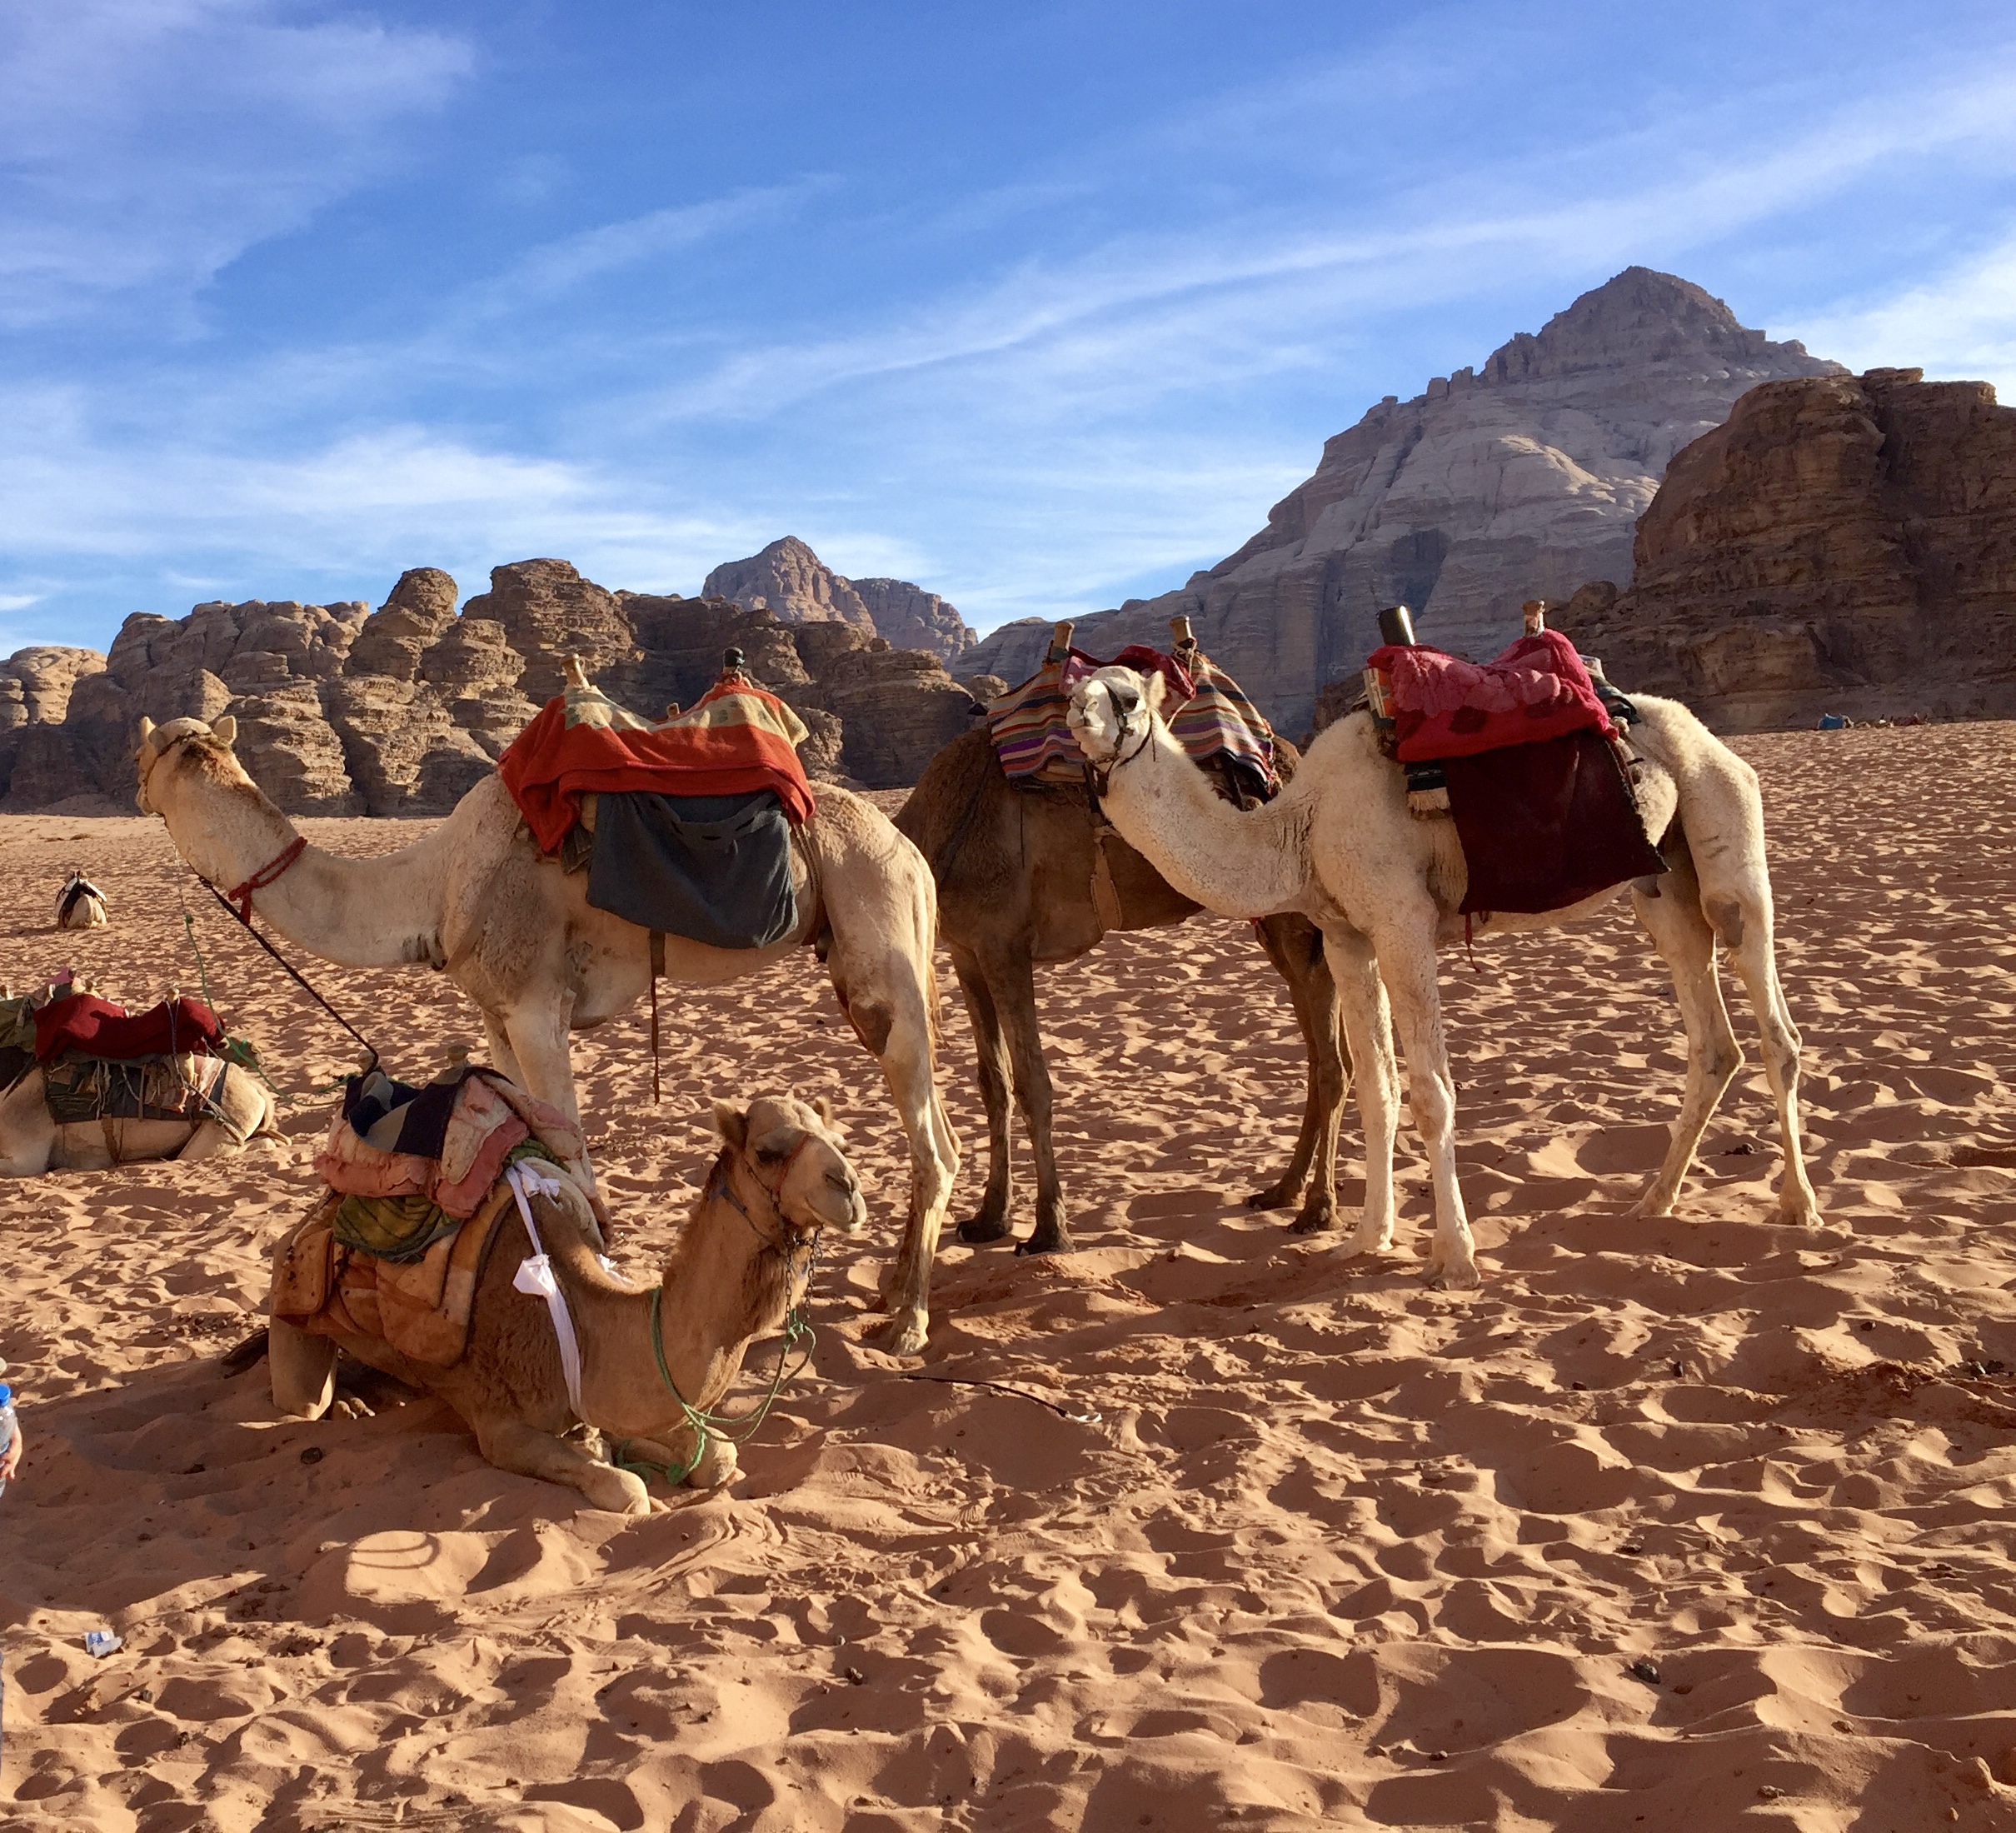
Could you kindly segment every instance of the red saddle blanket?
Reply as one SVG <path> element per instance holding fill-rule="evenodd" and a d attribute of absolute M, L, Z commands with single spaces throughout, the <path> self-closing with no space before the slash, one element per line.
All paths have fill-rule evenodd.
<path fill-rule="evenodd" d="M 1145 675 L 1160 672 L 1169 689 L 1164 708 L 1172 734 L 1190 757 L 1200 765 L 1223 759 L 1239 767 L 1254 793 L 1269 798 L 1279 789 L 1272 727 L 1234 680 L 1200 656 L 1193 675 L 1172 657 L 1144 645 L 1130 645 L 1106 663 L 1074 647 L 1060 662 L 1047 662 L 1036 675 L 991 704 L 987 712 L 991 737 L 1004 772 L 1011 781 L 1032 779 L 1083 783 L 1086 762 L 1066 721 L 1071 691 L 1083 677 L 1104 666 L 1125 666 Z"/>
<path fill-rule="evenodd" d="M 1402 762 L 1447 760 L 1550 740 L 1580 730 L 1594 730 L 1609 738 L 1615 734 L 1586 668 L 1569 638 L 1556 631 L 1545 631 L 1519 639 L 1492 663 L 1471 663 L 1427 647 L 1385 646 L 1372 653 L 1369 665 L 1387 675 L 1391 688 L 1397 755 Z"/>
<path fill-rule="evenodd" d="M 541 850 L 555 852 L 579 819 L 581 796 L 588 793 L 641 792 L 677 797 L 724 797 L 772 789 L 795 827 L 810 819 L 815 811 L 811 790 L 795 747 L 805 729 L 787 705 L 767 691 L 749 685 L 717 686 L 688 712 L 657 727 L 610 723 L 579 695 L 554 697 L 505 752 L 497 768 Z"/>
<path fill-rule="evenodd" d="M 139 1014 L 129 1014 L 124 1006 L 92 995 L 81 994 L 52 1001 L 35 1012 L 35 1057 L 44 1063 L 70 1050 L 93 1058 L 117 1061 L 191 1053 L 217 1055 L 225 1036 L 217 1016 L 204 1002 L 184 997 L 163 1003 Z"/>

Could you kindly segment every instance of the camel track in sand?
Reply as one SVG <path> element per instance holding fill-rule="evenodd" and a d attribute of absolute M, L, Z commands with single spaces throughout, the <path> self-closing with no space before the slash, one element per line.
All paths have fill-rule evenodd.
<path fill-rule="evenodd" d="M 1764 777 L 1787 991 L 1807 1042 L 1810 1159 L 1827 1225 L 1801 1235 L 1769 1222 L 1772 1112 L 1754 1063 L 1731 1088 L 1675 1218 L 1624 1219 L 1678 1099 L 1682 1062 L 1659 968 L 1616 911 L 1547 946 L 1498 944 L 1445 973 L 1464 1164 L 1486 1283 L 1475 1296 L 1420 1289 L 1428 1213 L 1416 1157 L 1404 1161 L 1400 1254 L 1361 1269 L 1238 1206 L 1287 1148 L 1300 1111 L 1301 1047 L 1263 958 L 1230 923 L 1120 937 L 1041 984 L 1066 1185 L 1085 1252 L 1055 1262 L 947 1246 L 925 1369 L 1004 1378 L 1098 1409 L 1092 1426 L 989 1391 L 908 1381 L 863 1339 L 906 1180 L 887 1102 L 809 960 L 674 1010 L 666 1105 L 656 1119 L 636 1014 L 578 1041 L 582 1091 L 632 1270 L 651 1261 L 706 1161 L 706 1098 L 791 1084 L 838 1098 L 874 1221 L 821 1270 L 817 1366 L 748 1449 L 738 1490 L 630 1526 L 485 1466 L 450 1416 L 426 1402 L 311 1426 L 272 1426 L 261 1371 L 225 1381 L 211 1365 L 262 1293 L 262 1247 L 304 1201 L 319 1110 L 297 1110 L 287 1142 L 197 1166 L 62 1175 L 0 1188 L 1 1347 L 24 1395 L 31 1461 L 0 1505 L 0 1614 L 9 1679 L 0 1828 L 505 1827 L 840 1830 L 1421 1826 L 1668 1833 L 2016 1825 L 2016 1381 L 1958 1366 L 2016 1361 L 2016 983 L 2006 949 L 2016 870 L 2004 797 L 2016 727 L 1983 726 L 1739 740 Z M 194 984 L 166 838 L 152 822 L 0 819 L 0 950 L 17 984 L 72 961 L 135 1001 Z M 192 895 L 219 1001 L 298 1089 L 338 1073 L 343 1041 Z M 388 1039 L 476 1037 L 461 996 L 433 975 L 326 971 L 327 986 Z M 57 936 L 47 908 L 73 857 L 108 891 L 112 929 Z M 981 1125 L 964 1018 L 946 1001 L 946 1090 L 969 1143 Z M 318 842 L 363 852 L 398 844 L 399 823 L 309 823 Z M 94 1665 L 78 1638 L 106 1621 L 127 1649 Z M 1340 1200 L 1360 1189 L 1349 1125 Z"/>

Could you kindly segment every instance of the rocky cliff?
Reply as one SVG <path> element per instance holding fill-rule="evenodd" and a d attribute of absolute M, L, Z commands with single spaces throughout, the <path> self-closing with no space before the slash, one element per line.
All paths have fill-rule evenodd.
<path fill-rule="evenodd" d="M 1519 604 L 1530 596 L 1564 598 L 1589 577 L 1629 578 L 1634 527 L 1674 454 L 1725 418 L 1738 397 L 1760 382 L 1842 372 L 1793 342 L 1774 342 L 1741 325 L 1724 303 L 1679 278 L 1635 267 L 1578 299 L 1536 334 L 1519 333 L 1476 368 L 1434 379 L 1413 401 L 1389 397 L 1326 444 L 1316 472 L 1271 510 L 1266 527 L 1233 555 L 1174 592 L 1081 621 L 1079 641 L 1105 653 L 1138 639 L 1165 647 L 1170 617 L 1189 616 L 1203 645 L 1287 731 L 1306 729 L 1321 687 L 1355 672 L 1377 640 L 1374 617 L 1382 604 L 1409 603 L 1423 638 L 1460 652 L 1492 653 L 1519 632 Z M 1049 625 L 1028 620 L 997 630 L 961 660 L 962 667 L 1022 680 L 1039 662 Z"/>
<path fill-rule="evenodd" d="M 1768 383 L 1743 396 L 1727 422 L 1679 452 L 1636 531 L 1633 584 L 1621 594 L 1606 580 L 1579 591 L 1554 620 L 1619 682 L 1679 696 L 1722 730 L 1807 722 L 1824 710 L 1854 716 L 2016 714 L 2016 408 L 2000 407 L 1986 382 L 1925 383 L 1915 369 Z"/>
<path fill-rule="evenodd" d="M 871 637 L 880 636 L 894 647 L 927 650 L 949 662 L 960 660 L 978 639 L 956 609 L 943 599 L 907 582 L 885 578 L 849 580 L 829 569 L 808 545 L 794 537 L 785 537 L 746 559 L 723 564 L 706 576 L 701 596 L 729 599 L 746 609 L 766 608 L 784 624 L 841 622 Z"/>
<path fill-rule="evenodd" d="M 236 717 L 238 752 L 254 778 L 290 814 L 437 815 L 451 809 L 559 686 L 565 657 L 578 654 L 601 687 L 643 714 L 692 702 L 714 682 L 727 646 L 741 647 L 756 677 L 796 706 L 812 732 L 801 753 L 811 773 L 877 788 L 910 784 L 938 747 L 969 728 L 976 703 L 931 652 L 898 649 L 849 621 L 791 624 L 719 597 L 695 599 L 609 592 L 561 560 L 536 559 L 492 569 L 490 590 L 457 610 L 457 582 L 437 568 L 409 570 L 374 613 L 365 603 L 208 602 L 177 621 L 145 613 L 127 618 L 109 653 L 44 647 L 24 650 L 0 665 L 0 807 L 12 812 L 66 805 L 79 812 L 130 812 L 136 727 L 140 718 Z"/>

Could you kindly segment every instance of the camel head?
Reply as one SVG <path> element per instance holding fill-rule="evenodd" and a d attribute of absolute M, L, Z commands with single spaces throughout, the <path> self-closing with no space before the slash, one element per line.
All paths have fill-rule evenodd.
<path fill-rule="evenodd" d="M 143 715 L 138 727 L 137 804 L 143 813 L 164 814 L 167 792 L 177 777 L 199 770 L 220 781 L 252 785 L 252 781 L 231 751 L 236 735 L 236 721 L 227 713 L 211 724 L 193 717 L 177 718 L 158 726 Z M 157 772 L 166 772 L 157 782 Z"/>
<path fill-rule="evenodd" d="M 1106 769 L 1125 755 L 1132 755 L 1145 743 L 1165 700 L 1165 683 L 1160 672 L 1145 677 L 1129 667 L 1107 665 L 1082 677 L 1072 691 L 1066 721 L 1086 758 L 1097 768 Z"/>
<path fill-rule="evenodd" d="M 826 1096 L 811 1106 L 792 1096 L 760 1096 L 742 1111 L 726 1102 L 716 1102 L 714 1122 L 727 1155 L 736 1156 L 770 1201 L 788 1246 L 803 1245 L 825 1226 L 854 1233 L 865 1225 L 867 1209 L 857 1181 L 842 1151 L 840 1131 Z"/>

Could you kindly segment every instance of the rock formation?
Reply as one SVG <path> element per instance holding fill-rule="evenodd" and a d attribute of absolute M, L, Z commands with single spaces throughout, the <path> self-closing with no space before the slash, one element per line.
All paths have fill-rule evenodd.
<path fill-rule="evenodd" d="M 1518 334 L 1475 371 L 1462 368 L 1404 404 L 1390 396 L 1326 444 L 1317 472 L 1271 511 L 1266 527 L 1233 555 L 1175 591 L 1080 621 L 1079 642 L 1105 654 L 1136 640 L 1166 646 L 1170 617 L 1189 616 L 1202 643 L 1288 732 L 1306 728 L 1322 686 L 1355 673 L 1377 639 L 1374 617 L 1382 604 L 1409 603 L 1424 639 L 1462 653 L 1491 654 L 1519 632 L 1518 606 L 1528 597 L 1565 597 L 1590 577 L 1629 577 L 1633 529 L 1673 454 L 1723 420 L 1739 397 L 1759 382 L 1842 372 L 1794 342 L 1775 343 L 1741 325 L 1724 303 L 1679 278 L 1635 267 L 1578 299 L 1536 334 Z M 1020 681 L 1039 664 L 1049 623 L 1027 619 L 996 631 L 961 658 L 961 667 Z"/>
<path fill-rule="evenodd" d="M 1925 383 L 1919 369 L 1877 369 L 1864 374 L 1772 382 L 1745 393 L 1726 422 L 1679 452 L 1636 532 L 1634 582 L 1625 592 L 1604 580 L 1579 590 L 1554 619 L 1620 684 L 1678 695 L 1724 730 L 1807 722 L 1825 710 L 1854 717 L 2016 713 L 2016 408 L 1999 407 L 1987 382 Z"/>
<path fill-rule="evenodd" d="M 894 647 L 929 650 L 947 662 L 956 660 L 978 640 L 955 608 L 945 600 L 907 582 L 885 578 L 851 581 L 827 567 L 804 542 L 786 536 L 748 558 L 717 566 L 703 582 L 702 597 L 732 600 L 747 610 L 766 608 L 783 624 L 841 622 L 870 637 L 880 636 Z"/>
<path fill-rule="evenodd" d="M 457 582 L 437 568 L 407 572 L 375 613 L 362 604 L 206 603 L 178 621 L 143 613 L 127 619 L 107 657 L 83 649 L 24 649 L 0 669 L 0 784 L 8 811 L 67 805 L 81 812 L 130 811 L 134 736 L 138 717 L 236 717 L 238 751 L 256 780 L 292 815 L 440 815 L 453 807 L 560 685 L 565 657 L 577 653 L 604 689 L 643 715 L 695 701 L 715 682 L 726 647 L 741 647 L 752 674 L 795 706 L 811 732 L 800 753 L 811 773 L 879 788 L 912 783 L 931 754 L 969 727 L 976 705 L 934 653 L 896 648 L 855 623 L 833 619 L 794 624 L 729 601 L 610 592 L 561 560 L 534 559 L 492 569 L 490 590 L 456 612 Z"/>

